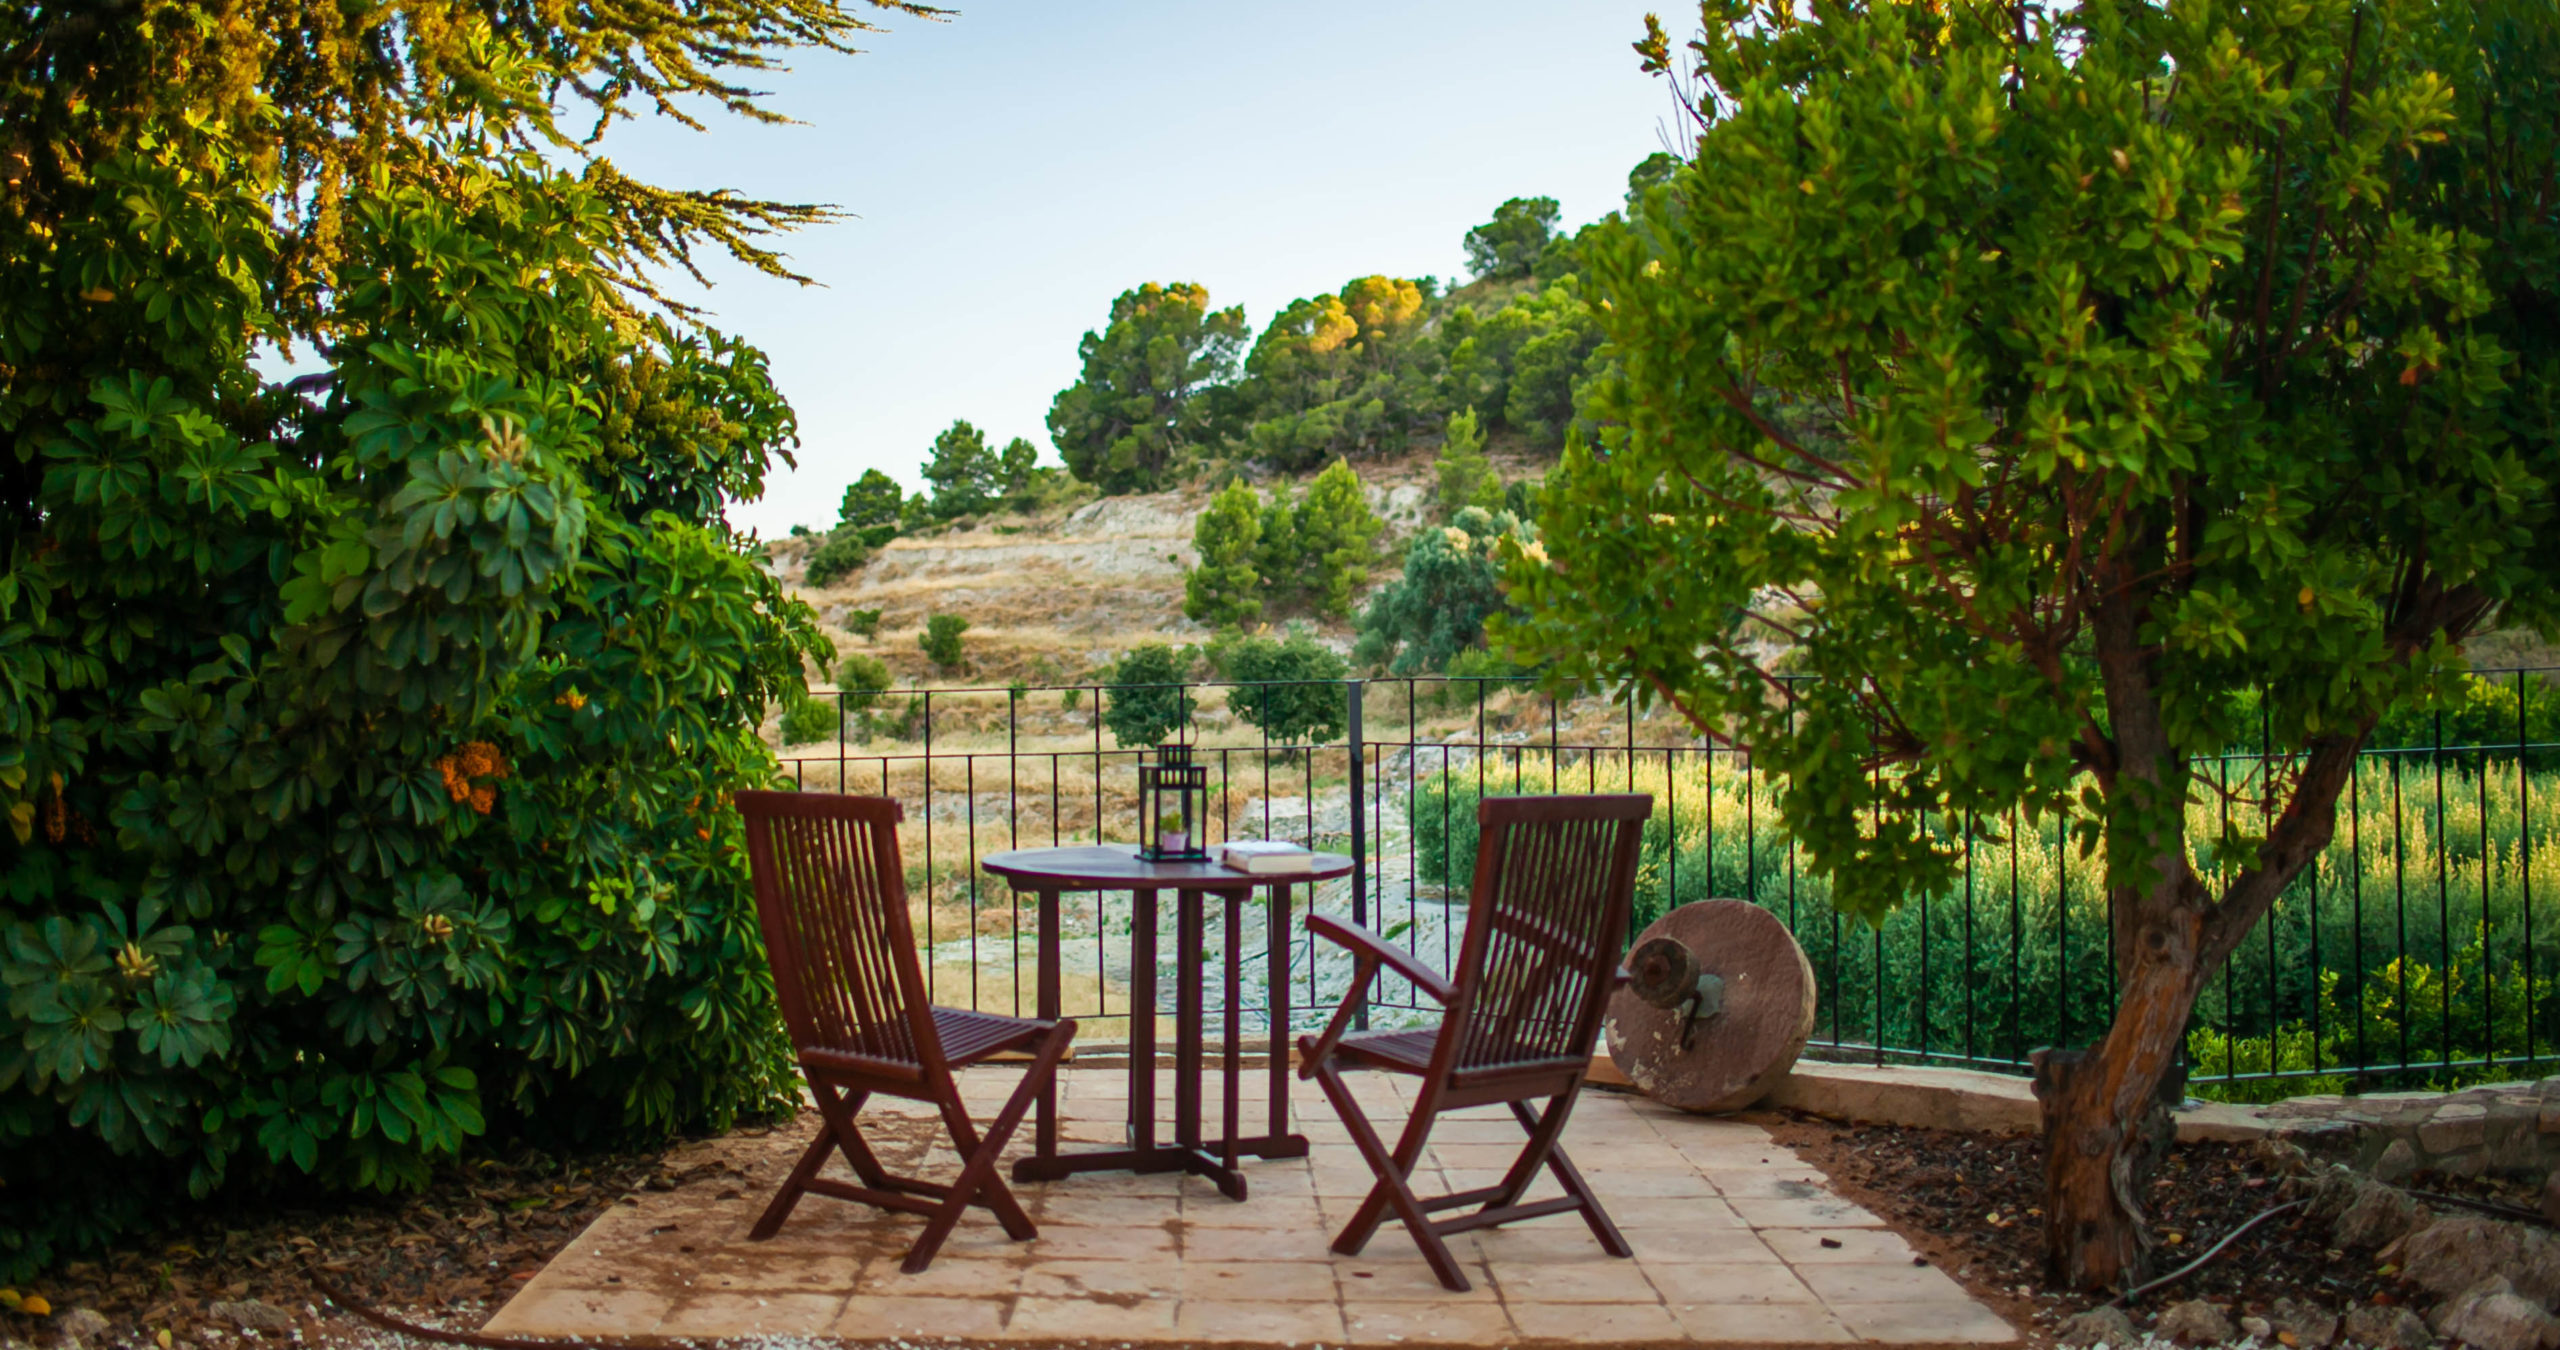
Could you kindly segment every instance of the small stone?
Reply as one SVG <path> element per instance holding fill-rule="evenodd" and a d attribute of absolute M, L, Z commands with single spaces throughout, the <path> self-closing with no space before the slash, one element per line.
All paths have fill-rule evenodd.
<path fill-rule="evenodd" d="M 2232 1338 L 2235 1332 L 2231 1322 L 2220 1309 L 2202 1300 L 2187 1300 L 2170 1306 L 2161 1313 L 2152 1333 L 2161 1339 L 2185 1346 L 2201 1346 L 2214 1345 Z"/>
<path fill-rule="evenodd" d="M 2421 1350 L 2432 1343 L 2433 1336 L 2426 1324 L 2405 1307 L 2369 1305 L 2353 1308 L 2343 1320 L 2340 1331 L 2347 1342 L 2373 1350 Z"/>
<path fill-rule="evenodd" d="M 2323 1208 L 2335 1213 L 2334 1235 L 2339 1246 L 2359 1249 L 2377 1247 L 2395 1240 L 2427 1223 L 2431 1214 L 2407 1194 L 2391 1186 L 2348 1174 L 2341 1196 L 2335 1182 L 2323 1195 Z"/>
<path fill-rule="evenodd" d="M 2435 1331 L 2483 1350 L 2549 1350 L 2560 1345 L 2560 1321 L 2518 1294 L 2505 1278 L 2494 1276 L 2462 1292 L 2438 1310 L 2433 1319 Z"/>
<path fill-rule="evenodd" d="M 47 1325 L 55 1345 L 85 1350 L 102 1342 L 112 1328 L 108 1319 L 94 1309 L 86 1307 L 75 1307 L 51 1318 Z"/>
<path fill-rule="evenodd" d="M 2240 1330 L 2247 1335 L 2262 1341 L 2272 1339 L 2274 1335 L 2274 1328 L 2268 1319 L 2256 1316 L 2243 1316 L 2238 1323 Z"/>
<path fill-rule="evenodd" d="M 2337 1338 L 2339 1319 L 2334 1313 L 2316 1305 L 2299 1303 L 2289 1298 L 2278 1298 L 2269 1308 L 2268 1319 L 2278 1333 L 2292 1333 L 2295 1344 L 2305 1350 L 2317 1350 L 2330 1344 Z"/>
<path fill-rule="evenodd" d="M 2084 1311 L 2064 1320 L 2056 1329 L 2057 1344 L 2078 1350 L 2101 1345 L 2124 1350 L 2138 1342 L 2138 1334 L 2129 1317 L 2121 1308 L 2111 1304 Z"/>
<path fill-rule="evenodd" d="M 2397 1182 L 2417 1169 L 2420 1160 L 2415 1150 L 2406 1138 L 2394 1138 L 2376 1159 L 2370 1170 L 2375 1179 L 2388 1184 Z"/>
<path fill-rule="evenodd" d="M 207 1306 L 207 1315 L 216 1320 L 229 1323 L 245 1331 L 272 1332 L 290 1331 L 294 1325 L 292 1319 L 284 1310 L 255 1299 L 235 1301 L 216 1301 Z"/>

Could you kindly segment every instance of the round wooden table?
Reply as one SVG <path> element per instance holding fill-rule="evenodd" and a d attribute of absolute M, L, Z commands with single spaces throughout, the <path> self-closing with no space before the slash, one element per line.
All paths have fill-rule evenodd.
<path fill-rule="evenodd" d="M 1230 1198 L 1244 1200 L 1248 1188 L 1239 1167 L 1242 1157 L 1305 1157 L 1309 1143 L 1288 1130 L 1290 888 L 1348 874 L 1354 863 L 1345 855 L 1314 853 L 1306 866 L 1284 872 L 1244 873 L 1215 862 L 1161 863 L 1140 859 L 1133 845 L 1096 845 L 1007 851 L 982 859 L 984 870 L 1037 897 L 1037 1015 L 1061 1017 L 1060 896 L 1068 892 L 1131 891 L 1133 900 L 1128 1148 L 1060 1153 L 1054 1084 L 1040 1093 L 1036 1108 L 1033 1154 L 1015 1164 L 1016 1180 L 1049 1180 L 1092 1170 L 1183 1171 L 1209 1178 Z M 1270 1017 L 1269 1114 L 1265 1132 L 1245 1136 L 1240 1117 L 1240 919 L 1243 900 L 1256 887 L 1270 889 L 1266 928 Z M 1156 1139 L 1154 1077 L 1157 931 L 1156 896 L 1167 889 L 1177 896 L 1174 1140 L 1162 1145 Z M 1218 1137 L 1207 1137 L 1199 1095 L 1204 1033 L 1203 942 L 1207 897 L 1224 901 L 1222 1119 Z"/>

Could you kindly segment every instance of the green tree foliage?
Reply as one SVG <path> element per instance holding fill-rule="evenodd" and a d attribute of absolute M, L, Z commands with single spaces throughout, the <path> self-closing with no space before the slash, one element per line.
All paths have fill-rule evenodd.
<path fill-rule="evenodd" d="M 875 549 L 895 536 L 905 505 L 905 493 L 897 481 L 877 468 L 871 468 L 847 488 L 841 503 L 837 530 L 855 530 L 866 545 Z"/>
<path fill-rule="evenodd" d="M 1370 508 L 1361 480 L 1346 462 L 1337 460 L 1315 477 L 1291 513 L 1292 566 L 1288 571 L 1266 573 L 1266 581 L 1280 596 L 1328 617 L 1348 617 L 1354 595 L 1368 582 L 1383 524 Z"/>
<path fill-rule="evenodd" d="M 1963 1 L 1935 9 L 1847 0 L 1818 7 L 1710 4 L 1681 69 L 1700 80 L 1700 135 L 1692 162 L 1648 199 L 1646 229 L 1601 231 L 1585 261 L 1619 371 L 1593 397 L 1603 453 L 1567 452 L 1542 513 L 1555 566 L 1516 565 L 1522 643 L 1558 660 L 1564 677 L 1662 700 L 1784 775 L 1783 818 L 1843 909 L 1871 917 L 1955 881 L 1943 821 L 2057 818 L 2106 857 L 2120 1005 L 2098 1045 L 2044 1061 L 2049 1273 L 2074 1286 L 2116 1285 L 2144 1263 L 2137 1219 L 2120 1204 L 2147 1159 L 2135 1117 L 2171 1070 L 2198 993 L 2326 841 L 2356 752 L 2384 715 L 2459 664 L 2457 643 L 2489 622 L 2552 626 L 2560 567 L 2552 516 L 2560 467 L 2560 17 L 2549 0 L 2311 0 L 2176 8 L 2108 0 L 2022 22 L 2015 7 Z M 2191 849 L 2187 806 L 2209 791 L 2198 758 L 2263 734 L 2284 768 Z M 1729 616 L 1784 599 L 1796 694 L 1775 698 L 1764 648 L 1734 640 Z M 1676 60 L 1657 27 L 1645 47 L 1658 70 Z M 2244 727 L 2237 690 L 2265 691 Z"/>
<path fill-rule="evenodd" d="M 1221 491 L 1195 526 L 1195 543 L 1203 561 L 1186 576 L 1186 615 L 1222 626 L 1238 626 L 1257 617 L 1267 608 L 1296 609 L 1337 617 L 1348 616 L 1353 595 L 1367 583 L 1383 524 L 1371 509 L 1359 477 L 1346 463 L 1335 461 L 1294 498 L 1281 483 L 1266 497 L 1240 481 Z"/>
<path fill-rule="evenodd" d="M 1470 505 L 1492 511 L 1501 505 L 1503 487 L 1484 450 L 1484 439 L 1475 410 L 1471 407 L 1449 417 L 1437 463 L 1437 507 L 1444 521 Z"/>
<path fill-rule="evenodd" d="M 1491 220 L 1468 231 L 1464 243 L 1470 269 L 1481 279 L 1510 279 L 1527 277 L 1554 235 L 1561 212 L 1557 201 L 1547 197 L 1511 198 L 1496 209 Z"/>
<path fill-rule="evenodd" d="M 967 662 L 962 637 L 971 625 L 966 618 L 955 614 L 937 613 L 928 616 L 926 627 L 918 636 L 918 646 L 935 666 L 947 671 L 959 669 Z"/>
<path fill-rule="evenodd" d="M 1194 544 L 1200 560 L 1185 576 L 1184 615 L 1215 627 L 1239 626 L 1259 618 L 1263 607 L 1261 576 L 1256 566 L 1262 530 L 1260 494 L 1240 479 L 1217 493 L 1195 523 Z"/>
<path fill-rule="evenodd" d="M 792 701 L 779 721 L 780 738 L 786 747 L 836 740 L 841 733 L 842 711 L 834 699 L 820 696 L 808 696 Z"/>
<path fill-rule="evenodd" d="M 1174 474 L 1203 436 L 1212 412 L 1201 393 L 1229 376 L 1247 331 L 1241 308 L 1210 311 L 1208 291 L 1197 284 L 1145 284 L 1116 298 L 1106 330 L 1085 333 L 1079 351 L 1083 369 L 1079 381 L 1057 396 L 1046 421 L 1069 473 L 1110 493 L 1156 491 L 1170 485 Z"/>
<path fill-rule="evenodd" d="M 845 611 L 844 627 L 853 634 L 867 641 L 876 639 L 883 619 L 883 611 L 878 608 L 856 608 Z"/>
<path fill-rule="evenodd" d="M 845 655 L 836 668 L 836 683 L 843 696 L 843 706 L 847 712 L 863 713 L 877 707 L 894 684 L 894 676 L 885 661 L 871 654 L 856 652 Z"/>
<path fill-rule="evenodd" d="M 1160 643 L 1142 643 L 1125 652 L 1105 676 L 1103 723 L 1122 748 L 1146 748 L 1168 741 L 1189 722 L 1194 704 L 1187 685 L 1191 656 Z"/>
<path fill-rule="evenodd" d="M 997 492 L 1011 505 L 1020 505 L 1034 487 L 1037 455 L 1037 448 L 1027 438 L 1015 437 L 1007 443 L 997 457 L 994 476 Z"/>
<path fill-rule="evenodd" d="M 1439 341 L 1445 353 L 1441 395 L 1449 404 L 1497 410 L 1501 427 L 1520 431 L 1539 449 L 1558 450 L 1573 416 L 1579 392 L 1593 372 L 1600 334 L 1575 278 L 1565 277 L 1545 285 L 1521 290 L 1489 314 L 1480 316 L 1471 305 L 1458 305 L 1442 323 Z"/>
<path fill-rule="evenodd" d="M 827 587 L 859 570 L 873 557 L 874 548 L 863 539 L 864 531 L 840 526 L 821 538 L 808 552 L 803 569 L 803 586 L 815 589 Z"/>
<path fill-rule="evenodd" d="M 1233 397 L 1237 415 L 1251 422 L 1247 438 L 1251 453 L 1286 471 L 1312 468 L 1328 459 L 1400 449 L 1410 432 L 1434 421 L 1432 351 L 1426 339 L 1427 298 L 1421 282 L 1374 275 L 1354 280 L 1337 293 L 1295 301 L 1280 312 L 1260 336 L 1245 363 L 1246 376 Z"/>
<path fill-rule="evenodd" d="M 810 549 L 803 569 L 803 585 L 822 589 L 861 569 L 887 540 L 896 537 L 906 497 L 897 482 L 877 469 L 870 469 L 845 490 L 837 524 Z"/>
<path fill-rule="evenodd" d="M 921 473 L 931 486 L 931 515 L 944 520 L 983 513 L 995 505 L 1003 493 L 1002 467 L 997 455 L 990 451 L 983 433 L 967 420 L 958 420 L 936 437 Z"/>
<path fill-rule="evenodd" d="M 1534 547 L 1516 517 L 1471 506 L 1459 511 L 1448 526 L 1420 531 L 1408 543 L 1401 577 L 1381 590 L 1361 612 L 1355 658 L 1365 665 L 1381 666 L 1398 675 L 1443 671 L 1460 652 L 1483 646 L 1487 619 L 1509 610 L 1503 591 L 1503 570 L 1510 551 Z"/>
<path fill-rule="evenodd" d="M 1293 629 L 1284 640 L 1262 635 L 1233 637 L 1212 645 L 1211 658 L 1220 674 L 1237 685 L 1228 691 L 1228 708 L 1240 720 L 1261 730 L 1272 743 L 1282 745 L 1320 744 L 1342 735 L 1348 710 L 1344 683 L 1349 671 L 1344 659 L 1303 629 Z"/>
<path fill-rule="evenodd" d="M 775 778 L 755 728 L 826 646 L 722 516 L 793 442 L 793 421 L 753 348 L 651 312 L 635 292 L 704 246 L 779 271 L 757 236 L 825 213 L 722 195 L 668 192 L 623 177 L 555 113 L 756 105 L 730 78 L 805 46 L 849 48 L 863 24 L 818 0 L 742 0 L 710 10 L 554 10 L 468 0 L 393 23 L 377 9 L 250 0 L 227 6 L 0 6 L 0 805 L 11 839 L 0 869 L 0 1282 L 100 1242 L 180 1196 L 240 1183 L 398 1190 L 485 1139 L 590 1140 L 724 1126 L 744 1113 L 791 1110 L 796 1092 L 765 979 L 729 792 Z M 328 380 L 292 390 L 267 382 L 252 357 L 271 343 L 326 366 Z"/>

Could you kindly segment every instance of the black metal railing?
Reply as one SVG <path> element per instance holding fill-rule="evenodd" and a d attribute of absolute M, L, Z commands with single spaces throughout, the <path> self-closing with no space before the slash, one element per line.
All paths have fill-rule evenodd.
<path fill-rule="evenodd" d="M 1805 948 L 1820 982 L 1818 1054 L 2021 1071 L 2033 1046 L 2084 1043 L 2104 1029 L 2115 999 L 2112 930 L 2099 864 L 2051 821 L 1963 819 L 1947 831 L 1966 861 L 1954 887 L 1913 898 L 1878 927 L 1842 918 L 1776 822 L 1776 787 L 1744 752 L 1699 741 L 1683 726 L 1597 699 L 1560 701 L 1517 681 L 1423 676 L 1339 682 L 1340 719 L 1294 740 L 1274 738 L 1248 714 L 1283 685 L 1183 684 L 1184 734 L 1211 768 L 1213 838 L 1294 838 L 1356 859 L 1349 878 L 1317 888 L 1316 906 L 1386 930 L 1444 965 L 1456 949 L 1474 846 L 1473 799 L 1491 792 L 1652 790 L 1658 805 L 1645 837 L 1637 921 L 1710 895 L 1748 898 L 1779 914 Z M 2451 740 L 2444 716 L 2362 756 L 2330 846 L 2287 892 L 2200 1002 L 2189 1043 L 2193 1082 L 2227 1097 L 2518 1075 L 2560 1056 L 2549 900 L 2560 796 L 2543 790 L 2560 728 L 2539 725 L 2543 671 L 2501 671 L 2478 688 L 2513 691 L 2514 734 L 2485 734 L 2481 707 L 2464 714 Z M 784 749 L 785 768 L 807 789 L 886 793 L 907 802 L 910 879 L 939 997 L 1019 1010 L 1029 1002 L 1027 919 L 1018 900 L 977 865 L 1000 848 L 1135 839 L 1135 766 L 1146 747 L 1120 747 L 1100 716 L 1116 696 L 1163 693 L 1085 684 L 838 694 L 841 729 L 833 742 Z M 1066 977 L 1073 1016 L 1124 1019 L 1129 896 L 1078 896 Z M 2236 748 L 2199 766 L 2211 788 L 2191 810 L 2194 839 L 2253 832 L 2259 787 L 2284 766 L 2260 749 Z M 1344 969 L 1299 933 L 1292 944 L 1292 1006 L 1319 1019 L 1339 996 Z M 1372 1005 L 1380 1018 L 1426 1016 L 1409 990 L 1391 981 Z"/>

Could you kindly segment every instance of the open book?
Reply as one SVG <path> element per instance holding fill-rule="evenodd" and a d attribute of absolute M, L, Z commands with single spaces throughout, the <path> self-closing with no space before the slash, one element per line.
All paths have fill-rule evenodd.
<path fill-rule="evenodd" d="M 1221 846 L 1218 852 L 1219 860 L 1229 868 L 1248 873 L 1271 873 L 1297 871 L 1309 866 L 1313 855 L 1308 849 L 1292 843 L 1276 841 L 1234 841 Z"/>

